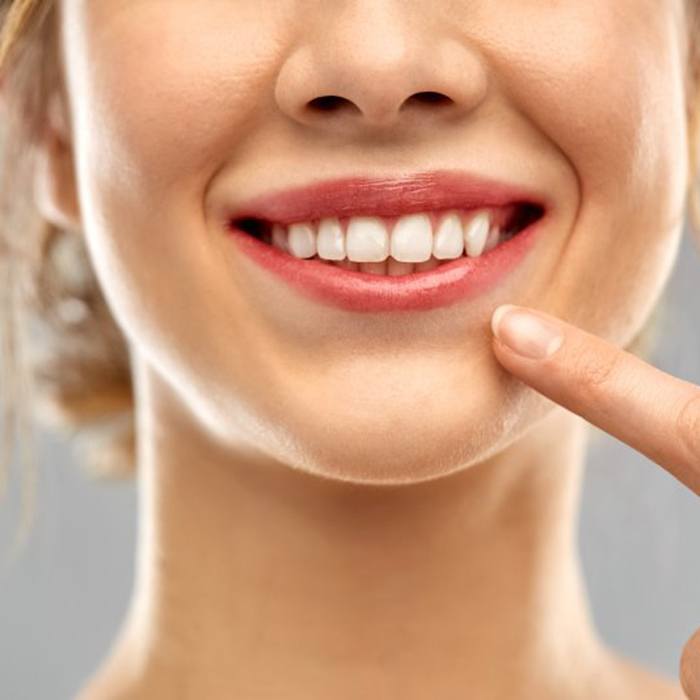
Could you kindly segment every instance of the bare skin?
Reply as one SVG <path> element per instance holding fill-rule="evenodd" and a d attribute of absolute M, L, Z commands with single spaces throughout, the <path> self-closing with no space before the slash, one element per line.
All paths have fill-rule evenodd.
<path fill-rule="evenodd" d="M 684 78 L 686 25 L 680 0 L 646 0 L 570 2 L 275 2 L 262 7 L 243 2 L 62 0 L 58 17 L 64 79 L 54 121 L 47 132 L 40 188 L 45 216 L 67 221 L 86 238 L 98 278 L 132 346 L 139 440 L 140 524 L 137 577 L 128 616 L 108 656 L 80 692 L 79 700 L 130 698 L 465 698 L 683 698 L 679 682 L 656 675 L 607 649 L 592 626 L 573 536 L 585 441 L 584 421 L 517 380 L 493 353 L 488 325 L 495 306 L 507 302 L 543 308 L 621 347 L 633 338 L 655 304 L 670 271 L 681 231 L 687 176 Z M 492 294 L 431 313 L 379 318 L 340 313 L 296 296 L 262 278 L 227 240 L 211 212 L 272 188 L 349 174 L 386 175 L 458 167 L 544 191 L 555 203 L 532 256 Z M 307 110 L 310 99 L 329 94 L 343 96 L 354 109 L 321 113 Z M 428 89 L 449 96 L 450 109 L 407 101 L 411 95 Z"/>
<path fill-rule="evenodd" d="M 651 673 L 603 646 L 592 627 L 573 538 L 573 524 L 586 434 L 584 424 L 572 414 L 557 410 L 498 459 L 434 482 L 406 487 L 353 487 L 315 479 L 274 464 L 251 461 L 244 465 L 195 462 L 200 437 L 178 431 L 152 436 L 156 455 L 179 455 L 177 460 L 148 459 L 140 491 L 144 520 L 157 529 L 140 540 L 139 574 L 130 614 L 108 659 L 77 700 L 192 697 L 223 698 L 400 698 L 557 698 L 683 698 L 678 682 Z M 165 402 L 152 411 L 170 417 L 166 425 L 178 425 L 181 418 L 171 415 Z"/>

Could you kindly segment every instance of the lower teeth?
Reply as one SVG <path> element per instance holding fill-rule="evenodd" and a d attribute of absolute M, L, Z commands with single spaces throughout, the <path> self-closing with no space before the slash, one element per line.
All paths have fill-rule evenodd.
<path fill-rule="evenodd" d="M 370 274 L 394 276 L 400 276 L 417 272 L 433 269 L 452 261 L 448 259 L 444 260 L 438 259 L 432 256 L 429 260 L 419 263 L 409 263 L 403 262 L 390 258 L 380 262 L 368 263 L 361 263 L 350 261 L 346 259 L 341 261 L 332 261 L 321 259 L 317 255 L 309 259 L 318 260 L 323 263 L 347 269 L 363 272 Z"/>

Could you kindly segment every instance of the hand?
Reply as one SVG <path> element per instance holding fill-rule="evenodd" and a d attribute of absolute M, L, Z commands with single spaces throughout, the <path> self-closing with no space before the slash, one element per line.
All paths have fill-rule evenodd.
<path fill-rule="evenodd" d="M 493 348 L 498 361 L 512 374 L 542 394 L 634 448 L 662 467 L 694 492 L 700 496 L 700 387 L 669 375 L 629 353 L 592 334 L 586 332 L 543 312 L 505 304 L 496 310 L 492 318 Z M 700 700 L 700 628 L 685 645 L 680 663 L 680 678 L 683 689 L 690 700 Z"/>

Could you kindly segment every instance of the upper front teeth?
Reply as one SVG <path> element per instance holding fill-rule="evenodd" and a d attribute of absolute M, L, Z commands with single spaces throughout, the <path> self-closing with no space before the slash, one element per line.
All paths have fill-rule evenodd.
<path fill-rule="evenodd" d="M 477 257 L 484 250 L 490 229 L 490 215 L 486 212 L 480 212 L 464 227 L 464 238 L 467 254 L 471 257 Z"/>
<path fill-rule="evenodd" d="M 289 230 L 289 241 L 290 251 L 296 257 L 302 258 L 311 257 L 317 253 L 316 233 L 310 223 L 298 223 L 291 226 Z"/>
<path fill-rule="evenodd" d="M 392 230 L 390 244 L 390 254 L 394 259 L 404 262 L 423 262 L 431 258 L 433 247 L 433 238 L 432 225 L 428 215 L 420 213 L 401 217 L 396 223 Z"/>
<path fill-rule="evenodd" d="M 318 253 L 319 257 L 328 260 L 341 260 L 346 257 L 345 246 L 345 238 L 339 221 L 335 218 L 328 218 L 320 221 L 318 229 L 317 242 Z"/>
<path fill-rule="evenodd" d="M 327 260 L 348 260 L 358 262 L 382 262 L 390 256 L 399 262 L 418 263 L 429 260 L 432 256 L 438 259 L 452 259 L 462 256 L 464 252 L 470 257 L 476 257 L 498 245 L 500 231 L 498 226 L 492 223 L 493 214 L 489 209 L 465 214 L 450 212 L 442 217 L 434 233 L 431 216 L 426 213 L 409 214 L 398 218 L 390 232 L 382 217 L 368 216 L 351 217 L 348 221 L 345 232 L 338 218 L 332 217 L 320 220 L 317 227 L 310 222 L 293 223 L 286 228 L 276 223 L 272 231 L 272 244 L 299 258 L 309 258 L 315 256 Z"/>

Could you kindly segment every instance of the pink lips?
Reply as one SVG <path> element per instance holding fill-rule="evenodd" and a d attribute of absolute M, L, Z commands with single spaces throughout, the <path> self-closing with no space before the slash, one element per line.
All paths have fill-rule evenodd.
<path fill-rule="evenodd" d="M 535 234 L 547 216 L 551 203 L 542 194 L 527 189 L 469 175 L 459 171 L 434 171 L 397 179 L 348 178 L 317 183 L 304 187 L 276 192 L 258 197 L 226 212 L 227 227 L 238 249 L 263 268 L 271 272 L 308 298 L 351 311 L 406 311 L 425 310 L 447 305 L 485 291 L 493 286 L 521 261 L 533 243 Z M 296 258 L 254 237 L 237 226 L 236 221 L 253 218 L 269 223 L 287 224 L 335 216 L 339 218 L 360 215 L 393 217 L 409 213 L 507 206 L 516 203 L 539 204 L 545 214 L 512 238 L 477 258 L 461 257 L 445 263 L 434 269 L 401 276 L 383 276 L 348 270 L 316 260 Z"/>

